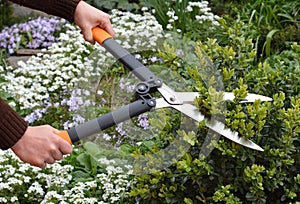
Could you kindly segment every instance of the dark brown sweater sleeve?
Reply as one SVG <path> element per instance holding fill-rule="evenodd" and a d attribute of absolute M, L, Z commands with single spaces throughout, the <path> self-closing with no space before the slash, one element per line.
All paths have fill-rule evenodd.
<path fill-rule="evenodd" d="M 81 0 L 10 0 L 13 2 L 23 6 L 42 11 L 48 14 L 53 15 L 64 18 L 65 19 L 71 22 L 73 22 L 74 18 L 74 13 L 77 6 L 80 1 Z"/>
<path fill-rule="evenodd" d="M 7 103 L 0 98 L 0 149 L 5 150 L 13 146 L 24 134 L 27 129 L 28 125 L 24 120 L 24 119 L 17 114 Z"/>

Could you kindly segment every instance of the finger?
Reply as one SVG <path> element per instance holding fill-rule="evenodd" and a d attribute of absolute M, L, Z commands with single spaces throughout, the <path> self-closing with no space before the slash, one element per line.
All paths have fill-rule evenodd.
<path fill-rule="evenodd" d="M 46 168 L 47 163 L 43 160 L 39 160 L 41 161 L 33 161 L 28 163 L 32 166 L 35 166 L 41 168 L 42 169 Z"/>
<path fill-rule="evenodd" d="M 55 159 L 52 157 L 47 158 L 44 162 L 44 163 L 48 164 L 52 164 L 55 163 Z"/>
<path fill-rule="evenodd" d="M 62 140 L 59 144 L 59 149 L 62 155 L 71 154 L 73 149 L 72 148 L 72 147 L 69 143 L 62 139 L 60 140 Z"/>
<path fill-rule="evenodd" d="M 115 37 L 115 33 L 112 26 L 111 25 L 110 23 L 109 25 L 104 28 L 112 37 Z"/>
<path fill-rule="evenodd" d="M 58 136 L 57 135 L 60 131 L 58 131 L 58 130 L 54 132 L 54 137 L 56 140 L 56 144 L 60 152 L 60 153 L 62 156 L 66 154 L 71 154 L 72 152 L 72 145 L 65 140 Z M 57 155 L 53 158 L 58 158 L 59 155 Z M 57 154 L 55 150 L 54 152 L 56 154 Z"/>
<path fill-rule="evenodd" d="M 38 167 L 42 169 L 45 169 L 47 165 L 47 163 L 46 162 L 42 162 L 41 165 L 37 166 Z"/>
<path fill-rule="evenodd" d="M 58 160 L 57 161 L 62 159 L 63 158 L 63 154 L 58 150 L 59 151 L 56 151 L 52 153 L 52 158 L 53 156 L 54 160 Z"/>
<path fill-rule="evenodd" d="M 103 29 L 107 32 L 113 37 L 115 37 L 115 33 L 112 25 L 110 22 L 109 18 L 106 18 L 108 19 L 102 21 L 101 23 L 100 21 L 98 26 Z"/>
<path fill-rule="evenodd" d="M 102 17 L 100 21 L 98 21 L 98 25 L 103 29 L 106 30 L 113 38 L 115 35 L 115 33 L 112 25 L 110 20 L 110 16 L 106 13 L 103 13 L 102 11 Z"/>

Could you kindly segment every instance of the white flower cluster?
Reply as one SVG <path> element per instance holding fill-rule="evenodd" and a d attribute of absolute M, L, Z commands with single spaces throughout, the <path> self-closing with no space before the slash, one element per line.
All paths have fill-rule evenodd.
<path fill-rule="evenodd" d="M 214 28 L 219 25 L 218 18 L 219 20 L 219 16 L 213 14 L 209 5 L 208 1 L 201 1 L 197 2 L 188 2 L 188 4 L 186 8 L 185 9 L 186 16 L 192 20 L 197 20 L 198 23 L 201 24 L 207 23 L 211 25 L 210 29 L 214 29 Z M 178 15 L 177 17 L 173 8 L 169 8 L 169 10 L 167 13 L 168 18 L 169 16 L 168 25 L 165 27 L 169 30 L 173 30 L 178 22 L 179 18 Z M 181 32 L 181 30 L 177 29 L 177 32 Z"/>
<path fill-rule="evenodd" d="M 99 67 L 93 65 L 92 61 L 88 57 L 90 54 L 91 46 L 82 40 L 82 37 L 76 28 L 70 25 L 69 24 L 67 34 L 62 34 L 59 43 L 53 45 L 49 50 L 53 54 L 42 54 L 32 57 L 25 63 L 21 61 L 19 63 L 19 67 L 15 69 L 11 67 L 7 67 L 7 73 L 5 76 L 7 83 L 1 85 L 2 90 L 6 92 L 11 93 L 18 102 L 22 108 L 33 108 L 39 106 L 47 101 L 53 95 L 59 96 L 61 91 L 75 87 L 78 83 L 87 81 L 88 77 L 95 75 L 97 75 Z"/>
<path fill-rule="evenodd" d="M 128 196 L 129 191 L 128 190 L 132 184 L 133 180 L 130 180 L 130 173 L 129 169 L 133 168 L 127 164 L 127 168 L 129 168 L 124 171 L 121 167 L 109 166 L 108 165 L 106 169 L 107 173 L 98 174 L 97 177 L 99 180 L 98 188 L 102 189 L 104 193 L 102 195 L 103 201 L 107 203 L 118 203 L 122 196 Z"/>
<path fill-rule="evenodd" d="M 195 7 L 199 9 L 199 15 L 198 13 L 195 17 L 199 22 L 201 24 L 205 22 L 212 22 L 210 23 L 214 26 L 218 26 L 219 24 L 218 20 L 220 17 L 216 15 L 211 12 L 211 8 L 207 6 L 209 5 L 208 1 L 204 1 L 200 2 L 188 2 L 187 10 L 189 11 L 193 11 Z"/>
<path fill-rule="evenodd" d="M 129 178 L 129 174 L 125 173 L 122 168 L 118 167 L 111 166 L 107 166 L 106 173 L 102 173 L 97 175 L 97 179 L 93 180 L 94 181 L 77 182 L 75 186 L 70 189 L 63 191 L 63 194 L 60 194 L 55 191 L 50 191 L 46 193 L 44 198 L 41 203 L 48 203 L 54 200 L 60 201 L 60 203 L 77 203 L 75 204 L 88 203 L 92 204 L 95 203 L 107 204 L 114 203 L 119 203 L 120 199 L 125 196 L 128 196 L 128 189 L 130 188 L 132 180 Z M 104 157 L 101 161 L 105 164 L 110 164 L 114 162 L 113 160 L 108 160 Z M 87 194 L 92 194 L 96 197 L 88 197 L 86 192 L 90 192 Z M 97 192 L 101 192 L 101 195 L 97 195 Z"/>
<path fill-rule="evenodd" d="M 73 166 L 68 165 L 61 166 L 59 162 L 45 168 L 47 173 L 43 173 L 39 168 L 33 167 L 26 163 L 22 163 L 15 155 L 11 150 L 3 151 L 0 150 L 0 203 L 15 203 L 24 199 L 29 201 L 40 202 L 45 195 L 48 190 L 55 188 L 57 189 L 62 188 L 69 184 L 72 178 L 69 173 L 73 170 Z"/>
<path fill-rule="evenodd" d="M 119 203 L 120 199 L 125 196 L 128 196 L 130 187 L 134 181 L 130 176 L 130 170 L 132 167 L 128 165 L 124 167 L 125 171 L 120 167 L 111 166 L 115 161 L 104 158 L 101 159 L 101 163 L 107 166 L 104 172 L 97 175 L 94 180 L 82 181 L 74 183 L 72 187 L 68 187 L 72 181 L 71 171 L 73 171 L 74 167 L 70 165 L 61 165 L 59 161 L 46 167 L 45 171 L 41 171 L 40 169 L 18 161 L 19 160 L 12 151 L 0 151 L 0 203 L 12 203 L 24 200 L 42 204 L 57 203 L 71 203 L 78 204 L 87 203 L 91 204 L 96 203 L 108 204 L 113 203 Z"/>
<path fill-rule="evenodd" d="M 161 25 L 157 21 L 153 15 L 145 10 L 144 11 L 143 15 L 130 13 L 131 12 L 124 12 L 117 10 L 113 10 L 111 16 L 111 21 L 114 26 L 114 29 L 116 33 L 117 38 L 116 40 L 126 49 L 135 51 L 148 50 L 153 50 L 156 46 L 157 41 L 163 37 L 163 29 Z"/>

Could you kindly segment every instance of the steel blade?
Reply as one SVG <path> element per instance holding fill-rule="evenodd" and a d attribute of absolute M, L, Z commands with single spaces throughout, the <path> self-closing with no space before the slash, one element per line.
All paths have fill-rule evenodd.
<path fill-rule="evenodd" d="M 273 99 L 269 97 L 257 94 L 249 93 L 248 93 L 246 97 L 241 101 L 240 102 L 240 103 L 255 102 L 256 100 L 265 101 L 272 101 Z M 233 93 L 231 92 L 224 92 L 224 95 L 223 100 L 226 100 L 233 101 L 235 97 Z"/>
<path fill-rule="evenodd" d="M 224 123 L 221 122 L 216 120 L 210 121 L 206 119 L 204 115 L 199 112 L 198 108 L 190 104 L 176 105 L 171 105 L 166 102 L 164 102 L 161 99 L 161 103 L 157 100 L 157 104 L 161 107 L 159 108 L 167 107 L 171 107 L 181 112 L 187 116 L 199 122 L 205 120 L 206 124 L 207 127 L 229 139 L 236 143 L 252 149 L 260 151 L 264 151 L 262 148 L 247 138 L 239 137 L 237 132 L 234 132 L 228 128 L 225 127 Z M 164 105 L 160 105 L 158 104 L 162 104 Z"/>
<path fill-rule="evenodd" d="M 229 129 L 225 127 L 224 123 L 215 120 L 213 121 L 207 121 L 206 119 L 206 124 L 209 128 L 218 133 L 231 140 L 236 143 L 252 149 L 260 151 L 264 151 L 262 148 L 250 140 L 244 137 L 239 137 L 237 132 L 234 132 Z"/>
<path fill-rule="evenodd" d="M 184 104 L 188 103 L 190 104 L 194 103 L 195 98 L 200 96 L 198 92 L 176 92 L 176 96 L 177 96 L 179 101 L 180 101 Z M 268 101 L 272 101 L 272 98 L 265 96 L 256 94 L 248 93 L 248 94 L 240 103 L 254 102 L 255 100 Z M 231 92 L 224 92 L 223 99 L 225 101 L 233 101 L 235 97 L 233 93 Z"/>

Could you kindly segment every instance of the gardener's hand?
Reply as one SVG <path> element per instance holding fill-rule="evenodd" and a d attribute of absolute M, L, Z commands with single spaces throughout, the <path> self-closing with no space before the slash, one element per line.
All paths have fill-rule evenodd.
<path fill-rule="evenodd" d="M 28 163 L 33 166 L 36 166 L 41 168 L 45 168 L 47 164 L 53 164 L 57 160 L 61 160 L 65 154 L 70 154 L 72 151 L 72 146 L 67 142 L 60 137 L 56 135 L 59 131 L 52 127 L 48 125 L 42 125 L 44 126 L 28 127 L 21 139 L 11 148 L 16 155 L 24 162 Z"/>
<path fill-rule="evenodd" d="M 77 6 L 74 15 L 74 19 L 75 23 L 79 26 L 81 30 L 85 40 L 93 44 L 95 43 L 92 33 L 92 28 L 99 26 L 101 28 L 105 30 L 112 36 L 115 36 L 114 31 L 110 21 L 110 16 L 107 14 L 88 4 L 83 1 L 80 1 Z"/>

